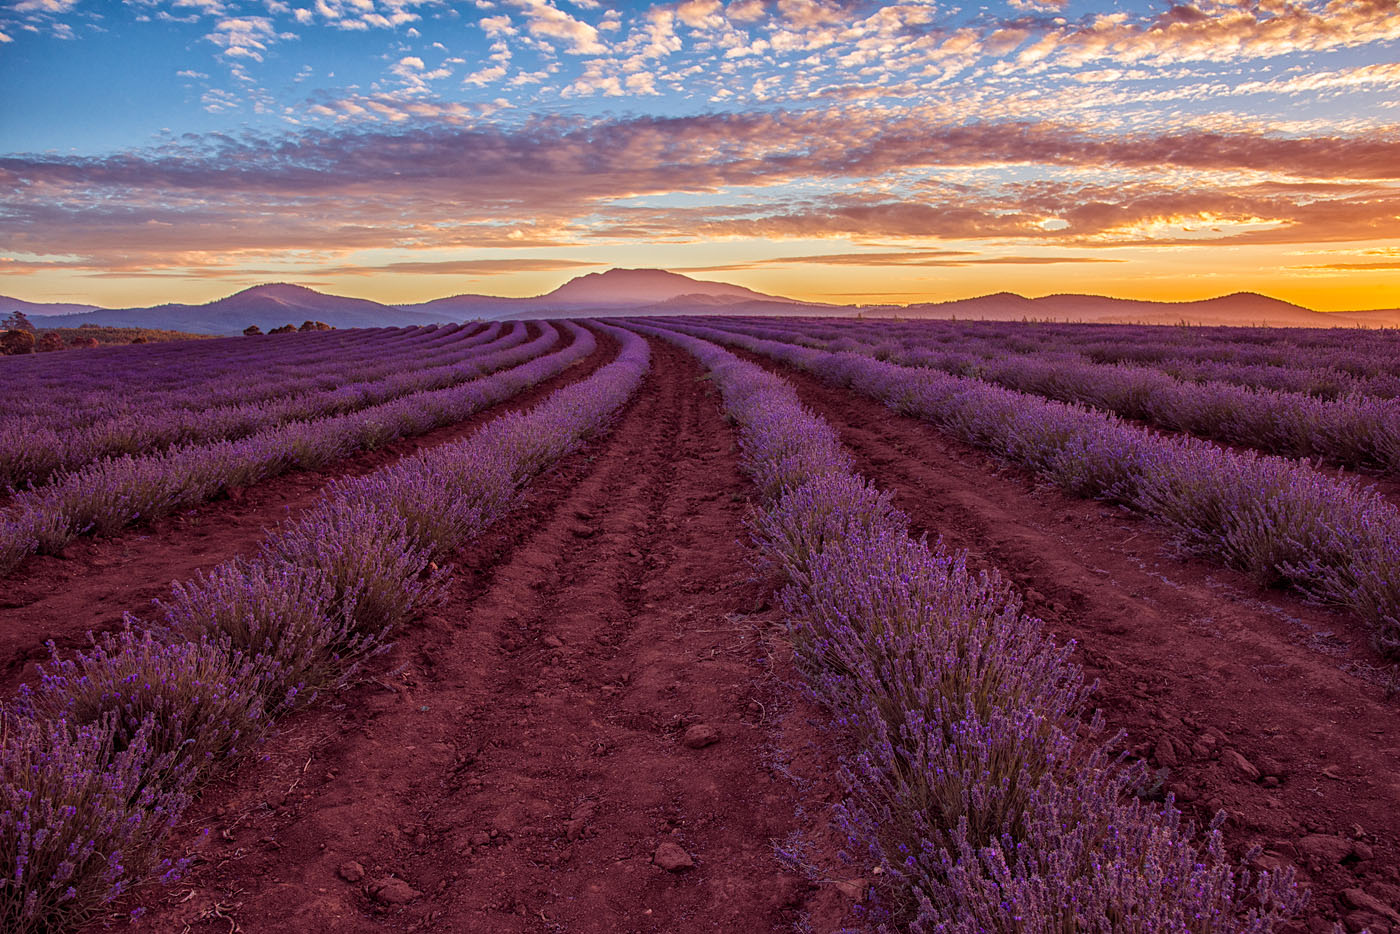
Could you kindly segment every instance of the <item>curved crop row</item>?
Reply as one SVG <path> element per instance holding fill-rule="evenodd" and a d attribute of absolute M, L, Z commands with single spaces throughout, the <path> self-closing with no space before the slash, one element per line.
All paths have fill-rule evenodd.
<path fill-rule="evenodd" d="M 168 514 L 202 503 L 230 488 L 246 486 L 294 468 L 318 467 L 353 453 L 460 421 L 528 385 L 521 382 L 531 371 L 519 366 L 547 352 L 559 339 L 559 332 L 551 327 L 533 341 L 473 360 L 480 377 L 446 388 L 411 394 L 387 403 L 327 419 L 281 425 L 241 440 L 178 447 L 145 457 L 126 457 L 97 462 L 57 478 L 45 487 L 15 495 L 13 507 L 0 520 L 0 574 L 9 573 L 29 552 L 55 553 L 81 534 L 111 534 L 134 522 Z M 570 347 L 542 358 L 559 371 L 578 357 Z"/>
<path fill-rule="evenodd" d="M 941 361 L 935 367 L 968 376 L 979 363 L 1014 356 L 1048 356 L 1080 364 L 1116 364 L 1160 371 L 1187 382 L 1218 383 L 1300 394 L 1328 400 L 1362 397 L 1392 399 L 1400 396 L 1400 354 L 1385 332 L 1347 330 L 1341 348 L 1318 341 L 1316 335 L 1303 329 L 1269 329 L 1268 335 L 1298 335 L 1264 347 L 1240 345 L 1251 334 L 1228 328 L 1204 328 L 1197 332 L 1234 331 L 1223 345 L 1205 336 L 1186 342 L 1171 339 L 1182 329 L 1145 326 L 972 321 L 808 318 L 786 319 L 735 318 L 726 320 L 749 327 L 798 330 L 804 335 L 832 343 L 825 350 L 857 349 L 835 343 L 848 339 L 874 344 L 877 357 L 892 360 L 891 354 L 917 349 Z"/>
<path fill-rule="evenodd" d="M 335 374 L 332 386 L 267 397 L 265 372 L 259 368 L 250 373 L 247 367 L 240 378 L 246 395 L 260 397 L 260 401 L 215 405 L 215 394 L 182 392 L 142 406 L 141 411 L 108 418 L 79 427 L 44 424 L 0 425 L 0 486 L 38 485 L 55 473 L 72 470 L 104 457 L 148 454 L 174 445 L 238 440 L 262 430 L 291 422 L 324 418 L 382 404 L 405 395 L 450 386 L 481 374 L 476 359 L 522 344 L 528 339 L 524 326 L 519 325 L 485 344 L 469 338 L 428 352 L 419 347 L 403 357 L 376 355 L 368 367 L 358 368 L 344 359 L 321 363 L 319 367 Z"/>
<path fill-rule="evenodd" d="M 819 349 L 850 351 L 900 364 L 976 378 L 1002 387 L 1059 401 L 1077 403 L 1169 430 L 1280 455 L 1321 459 L 1348 468 L 1370 468 L 1400 474 L 1400 409 L 1390 400 L 1358 397 L 1327 401 L 1296 393 L 1254 389 L 1222 384 L 1184 382 L 1151 367 L 1096 364 L 1079 359 L 1005 353 L 996 357 L 972 360 L 960 352 L 930 351 L 916 342 L 892 349 L 886 340 L 878 343 L 848 339 Z M 765 334 L 781 341 L 801 337 L 802 329 L 766 329 Z M 743 333 L 756 333 L 754 329 L 742 327 Z"/>
<path fill-rule="evenodd" d="M 1118 502 L 1167 525 L 1190 550 L 1250 572 L 1265 585 L 1288 584 L 1307 595 L 1350 610 L 1372 626 L 1378 649 L 1395 656 L 1400 650 L 1400 512 L 1371 488 L 1326 476 L 1288 459 L 1225 450 L 1193 438 L 1165 437 L 1104 414 L 963 378 L 881 362 L 858 354 L 837 354 L 715 330 L 676 325 L 691 333 L 741 347 L 804 369 L 828 382 L 876 399 L 899 413 L 927 420 L 954 436 L 1027 467 L 1076 495 Z"/>
<path fill-rule="evenodd" d="M 5 715 L 0 763 L 0 929 L 18 934 L 68 930 L 102 910 L 136 883 L 175 876 L 182 867 L 159 857 L 159 846 L 202 778 L 254 744 L 273 719 L 342 684 L 365 659 L 383 649 L 394 630 L 437 597 L 444 573 L 435 565 L 506 513 L 529 477 L 604 427 L 613 413 L 633 395 L 649 367 L 649 345 L 634 334 L 618 332 L 623 345 L 618 358 L 582 381 L 560 389 L 531 411 L 503 416 L 467 439 L 415 455 L 369 476 L 337 484 L 317 508 L 273 531 L 256 558 L 228 563 L 175 588 L 158 629 L 125 632 L 97 640 L 94 650 L 44 665 L 39 684 Z M 495 378 L 520 389 L 558 372 L 545 357 L 524 365 L 526 383 L 504 373 Z M 577 358 L 593 352 L 593 336 L 577 328 Z"/>
<path fill-rule="evenodd" d="M 219 387 L 234 395 L 212 402 L 232 401 L 247 389 L 242 380 L 251 365 L 294 382 L 305 376 L 305 368 L 340 359 L 362 363 L 378 355 L 394 354 L 434 343 L 444 338 L 464 337 L 462 327 L 441 328 L 371 329 L 337 332 L 315 332 L 288 337 L 268 337 L 267 341 L 231 338 L 199 343 L 199 351 L 182 352 L 174 344 L 154 344 L 141 347 L 99 348 L 83 358 L 89 365 L 76 369 L 71 358 L 56 359 L 51 354 L 9 358 L 5 361 L 6 383 L 3 394 L 6 418 L 52 415 L 82 424 L 88 409 L 99 416 L 137 410 L 153 398 L 204 388 Z"/>
<path fill-rule="evenodd" d="M 1162 934 L 1263 934 L 1301 905 L 1289 874 L 1252 876 L 1225 857 L 1218 823 L 1200 846 L 1171 803 L 1147 804 L 1133 794 L 1145 788 L 1145 770 L 1116 759 L 1098 721 L 1082 722 L 1088 691 L 1081 670 L 1021 607 L 1018 596 L 994 573 L 973 574 L 962 556 L 910 536 L 907 520 L 853 470 L 831 427 L 801 405 L 789 384 L 710 343 L 672 331 L 638 327 L 679 344 L 705 364 L 739 430 L 745 465 L 763 495 L 754 526 L 760 545 L 789 579 L 783 595 L 799 660 L 814 697 L 829 710 L 853 748 L 843 757 L 841 822 L 855 849 L 887 882 L 873 919 L 885 930 L 951 934 L 1150 931 Z"/>

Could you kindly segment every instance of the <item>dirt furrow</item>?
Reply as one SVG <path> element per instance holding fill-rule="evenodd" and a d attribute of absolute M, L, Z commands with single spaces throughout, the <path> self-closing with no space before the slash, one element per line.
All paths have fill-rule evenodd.
<path fill-rule="evenodd" d="M 834 887 L 812 883 L 777 858 L 774 847 L 812 829 L 819 846 L 831 788 L 812 713 L 778 683 L 791 673 L 775 612 L 760 612 L 770 582 L 755 575 L 741 529 L 750 490 L 739 470 L 734 440 L 689 358 L 656 343 L 653 375 L 607 437 L 533 486 L 522 509 L 464 555 L 447 601 L 395 648 L 393 675 L 350 696 L 343 706 L 292 722 L 285 746 L 251 768 L 217 811 L 212 790 L 205 816 L 219 826 L 186 885 L 152 906 L 146 929 L 228 930 L 229 920 L 255 931 L 423 930 L 457 932 L 790 930 L 808 916 L 819 930 L 833 930 L 851 902 Z"/>
<path fill-rule="evenodd" d="M 1203 822 L 1220 807 L 1230 813 L 1227 836 L 1233 848 L 1266 847 L 1259 865 L 1295 864 L 1315 894 L 1303 929 L 1330 930 L 1323 921 L 1353 915 L 1352 930 L 1384 919 L 1355 918 L 1357 890 L 1390 905 L 1400 905 L 1400 710 L 1361 623 L 1278 593 L 1261 591 L 1247 576 L 1179 556 L 1163 533 L 1125 511 L 1069 497 L 920 422 L 781 366 L 747 355 L 792 381 L 804 402 L 832 423 L 857 458 L 857 470 L 893 492 L 917 528 L 970 551 L 975 561 L 1011 576 L 1057 638 L 1078 640 L 1076 656 L 1101 683 L 1096 699 L 1113 728 L 1125 730 L 1129 747 L 1147 760 L 1187 812 Z"/>
<path fill-rule="evenodd" d="M 268 528 L 311 507 L 333 479 L 370 473 L 417 451 L 462 439 L 502 413 L 528 408 L 559 387 L 586 376 L 616 354 L 610 338 L 600 337 L 598 353 L 518 396 L 456 424 L 353 456 L 320 470 L 293 471 L 237 492 L 233 498 L 212 502 L 177 516 L 158 520 L 146 528 L 105 539 L 79 539 L 70 544 L 62 557 L 36 556 L 0 584 L 0 697 L 10 693 L 32 673 L 32 664 L 48 657 L 45 640 L 54 640 L 62 651 L 86 644 L 86 633 L 119 627 L 125 612 L 145 613 L 152 599 L 166 595 L 171 582 L 258 548 Z M 558 347 L 568 346 L 567 333 Z"/>

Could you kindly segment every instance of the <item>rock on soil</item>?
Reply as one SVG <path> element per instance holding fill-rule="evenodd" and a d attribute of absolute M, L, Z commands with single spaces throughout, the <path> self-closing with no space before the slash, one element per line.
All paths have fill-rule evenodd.
<path fill-rule="evenodd" d="M 721 739 L 718 731 L 710 725 L 701 723 L 693 725 L 686 730 L 682 741 L 685 746 L 694 749 L 702 748 L 716 743 Z"/>
<path fill-rule="evenodd" d="M 678 872 L 694 867 L 694 863 L 691 857 L 676 843 L 668 840 L 663 842 L 658 846 L 653 858 L 653 862 L 662 869 L 672 872 Z"/>
<path fill-rule="evenodd" d="M 1320 867 L 1339 863 L 1352 853 L 1352 843 L 1340 837 L 1331 835 L 1313 834 L 1302 837 L 1297 844 L 1297 850 Z"/>
<path fill-rule="evenodd" d="M 395 877 L 389 876 L 375 881 L 369 885 L 369 892 L 374 899 L 382 903 L 390 905 L 402 905 L 407 904 L 417 898 L 422 894 L 404 881 Z"/>
<path fill-rule="evenodd" d="M 340 878 L 349 883 L 356 883 L 362 880 L 365 876 L 365 869 L 359 862 L 351 860 L 342 864 L 337 871 Z"/>

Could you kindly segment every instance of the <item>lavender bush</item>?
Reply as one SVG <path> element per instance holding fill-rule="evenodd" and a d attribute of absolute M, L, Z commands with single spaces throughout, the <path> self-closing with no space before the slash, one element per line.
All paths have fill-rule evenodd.
<path fill-rule="evenodd" d="M 140 736 L 150 761 L 143 767 L 148 780 L 163 787 L 179 785 L 165 773 L 187 773 L 196 782 L 218 764 L 247 750 L 258 740 L 266 723 L 256 667 L 243 656 L 232 656 L 207 641 L 166 643 L 151 634 L 127 630 L 95 636 L 92 648 L 63 660 L 55 650 L 51 662 L 40 666 L 37 688 L 22 687 L 19 708 L 30 720 L 64 722 L 71 728 L 100 727 L 110 739 L 112 754 L 124 753 Z"/>
<path fill-rule="evenodd" d="M 152 761 L 149 724 L 137 730 L 122 751 L 114 748 L 113 732 L 102 724 L 75 726 L 64 721 L 36 720 L 0 710 L 0 890 L 0 929 L 13 934 L 36 934 L 70 929 L 99 914 L 134 885 L 151 878 L 173 879 L 181 866 L 157 858 L 157 845 L 175 824 L 189 797 L 184 788 L 161 788 L 148 781 L 146 771 Z"/>
<path fill-rule="evenodd" d="M 257 558 L 250 561 L 235 559 L 185 582 L 174 582 L 169 600 L 156 602 L 163 615 L 163 624 L 172 637 L 194 642 L 207 642 L 221 649 L 231 665 L 251 659 L 262 704 L 271 717 L 311 702 L 322 691 L 337 689 L 357 673 L 365 660 L 384 650 L 383 642 L 374 636 L 357 633 L 354 602 L 336 607 L 334 587 L 318 572 L 283 560 Z"/>

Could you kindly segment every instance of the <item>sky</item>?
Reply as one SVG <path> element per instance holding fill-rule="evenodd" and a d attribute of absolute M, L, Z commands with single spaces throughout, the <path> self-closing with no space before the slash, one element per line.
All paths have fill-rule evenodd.
<path fill-rule="evenodd" d="M 1191 4 L 1022 0 L 974 5 L 806 0 L 702 0 L 617 6 L 576 0 L 0 0 L 0 295 L 116 306 L 207 301 L 262 282 L 288 281 L 335 293 L 403 304 L 458 293 L 538 295 L 577 275 L 613 267 L 658 267 L 808 300 L 845 303 L 940 301 L 1008 290 L 1031 296 L 1070 292 L 1177 301 L 1250 290 L 1324 310 L 1400 307 L 1400 0 L 1204 0 Z"/>

